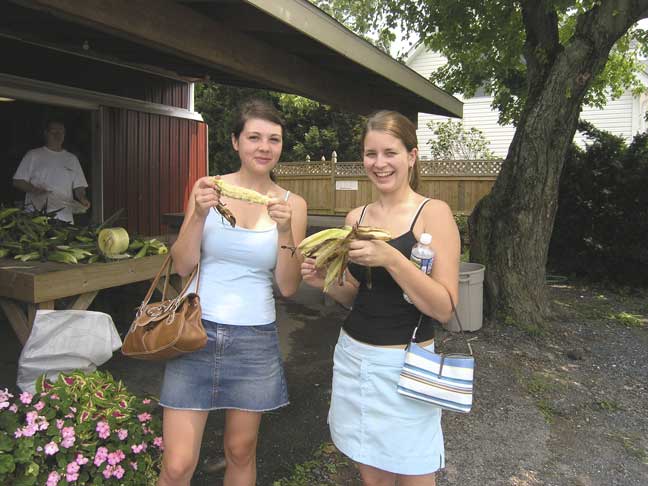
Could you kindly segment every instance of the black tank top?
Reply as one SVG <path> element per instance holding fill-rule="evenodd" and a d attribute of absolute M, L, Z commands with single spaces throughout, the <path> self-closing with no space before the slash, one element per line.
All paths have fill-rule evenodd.
<path fill-rule="evenodd" d="M 406 302 L 403 297 L 403 291 L 384 267 L 371 267 L 371 290 L 367 286 L 367 268 L 350 262 L 347 268 L 360 285 L 353 307 L 343 325 L 344 331 L 356 340 L 375 345 L 392 345 L 408 343 L 421 314 L 415 306 Z M 417 242 L 413 232 L 416 221 L 428 199 L 421 204 L 412 221 L 409 231 L 387 242 L 409 259 L 412 248 Z M 425 315 L 416 336 L 417 341 L 425 341 L 434 337 L 434 324 L 439 322 Z M 367 205 L 362 210 L 359 220 L 361 224 Z"/>

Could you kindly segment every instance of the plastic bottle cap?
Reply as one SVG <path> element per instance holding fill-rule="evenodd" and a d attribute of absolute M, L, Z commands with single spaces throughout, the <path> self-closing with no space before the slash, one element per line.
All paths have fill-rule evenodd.
<path fill-rule="evenodd" d="M 432 236 L 430 234 L 426 233 L 422 233 L 419 240 L 421 244 L 425 245 L 429 245 L 430 244 L 432 240 Z"/>

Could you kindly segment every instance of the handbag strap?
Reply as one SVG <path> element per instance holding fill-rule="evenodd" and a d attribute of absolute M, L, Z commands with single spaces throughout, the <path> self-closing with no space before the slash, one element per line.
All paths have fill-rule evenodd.
<path fill-rule="evenodd" d="M 452 296 L 447 288 L 446 288 L 451 304 L 454 316 L 455 316 L 459 326 L 460 332 L 465 344 L 468 349 L 471 356 L 473 356 L 472 348 L 469 342 L 464 333 L 463 327 L 460 319 L 459 314 L 456 309 Z M 414 330 L 411 338 L 411 342 L 415 342 L 415 337 L 418 330 L 422 322 L 423 317 L 423 313 L 421 313 L 417 324 Z"/>
<path fill-rule="evenodd" d="M 154 279 L 140 307 L 140 312 L 144 309 L 149 302 L 154 292 L 163 273 L 165 273 L 165 282 L 162 295 L 162 301 L 166 300 L 166 295 L 168 288 L 170 278 L 170 274 L 172 259 L 170 252 L 165 259 L 160 269 Z M 185 293 L 195 278 L 199 280 L 196 281 L 196 288 L 195 293 L 198 292 L 200 269 L 200 261 L 193 270 L 188 279 L 183 289 L 174 300 L 179 300 Z"/>

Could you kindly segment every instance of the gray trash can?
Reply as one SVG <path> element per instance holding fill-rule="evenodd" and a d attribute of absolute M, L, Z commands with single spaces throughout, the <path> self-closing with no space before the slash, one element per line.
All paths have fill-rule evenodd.
<path fill-rule="evenodd" d="M 457 308 L 457 312 L 461 320 L 464 331 L 474 331 L 478 330 L 482 327 L 483 317 L 483 285 L 485 266 L 477 263 L 467 263 L 461 262 L 459 272 L 459 302 Z M 454 315 L 445 327 L 450 331 L 459 332 L 459 325 Z"/>

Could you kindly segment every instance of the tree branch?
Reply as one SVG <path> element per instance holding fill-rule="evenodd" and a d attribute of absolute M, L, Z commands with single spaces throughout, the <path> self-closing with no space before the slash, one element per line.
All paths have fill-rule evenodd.
<path fill-rule="evenodd" d="M 526 37 L 524 48 L 524 54 L 527 64 L 528 97 L 533 97 L 534 93 L 543 85 L 547 74 L 555 59 L 562 49 L 559 39 L 558 18 L 556 11 L 548 6 L 546 0 L 525 0 L 521 3 L 523 22 L 525 27 Z"/>
<path fill-rule="evenodd" d="M 619 38 L 625 34 L 632 25 L 644 18 L 648 18 L 648 0 L 607 0 L 578 17 L 574 38 L 587 39 L 596 51 L 609 50 Z"/>

